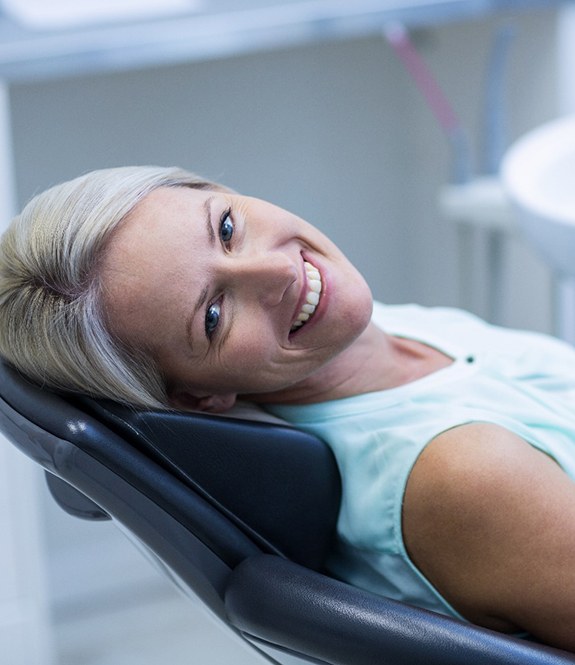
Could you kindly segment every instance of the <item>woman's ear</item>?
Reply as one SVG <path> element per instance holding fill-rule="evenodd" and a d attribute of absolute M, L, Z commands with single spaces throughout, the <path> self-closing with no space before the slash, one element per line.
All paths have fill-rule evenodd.
<path fill-rule="evenodd" d="M 178 409 L 211 413 L 224 413 L 234 406 L 237 398 L 237 394 L 233 393 L 218 395 L 209 395 L 201 397 L 196 396 L 186 391 L 177 390 L 169 396 L 171 405 Z"/>

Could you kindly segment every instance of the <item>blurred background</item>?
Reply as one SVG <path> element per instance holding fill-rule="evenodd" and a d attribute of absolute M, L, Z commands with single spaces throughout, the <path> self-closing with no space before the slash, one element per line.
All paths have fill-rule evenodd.
<path fill-rule="evenodd" d="M 496 219 L 496 237 L 465 211 L 476 208 L 474 198 L 458 202 L 449 186 L 496 173 L 499 153 L 524 132 L 575 109 L 575 12 L 570 2 L 377 0 L 181 0 L 137 2 L 8 0 L 0 4 L 0 206 L 3 223 L 37 191 L 91 169 L 128 164 L 179 165 L 292 210 L 328 233 L 363 271 L 380 301 L 463 306 L 504 325 L 553 332 L 552 282 L 549 269 L 518 235 L 497 192 L 488 196 L 488 221 Z M 115 527 L 105 523 L 82 523 L 56 508 L 33 465 L 3 444 L 0 448 L 0 651 L 9 665 L 149 665 L 162 662 L 243 665 L 254 661 L 247 651 L 190 600 L 181 598 Z M 484 154 L 490 147 L 496 152 L 495 162 Z"/>

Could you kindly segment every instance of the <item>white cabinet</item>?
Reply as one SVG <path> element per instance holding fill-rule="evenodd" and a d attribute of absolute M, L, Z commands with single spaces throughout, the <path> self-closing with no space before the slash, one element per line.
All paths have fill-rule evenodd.
<path fill-rule="evenodd" d="M 45 588 L 42 545 L 39 533 L 38 500 L 39 470 L 14 449 L 4 438 L 0 436 L 0 650 L 3 662 L 13 665 L 50 665 L 53 661 Z"/>

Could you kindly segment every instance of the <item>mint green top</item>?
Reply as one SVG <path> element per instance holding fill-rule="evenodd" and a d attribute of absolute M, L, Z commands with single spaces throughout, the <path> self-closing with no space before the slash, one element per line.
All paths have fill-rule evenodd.
<path fill-rule="evenodd" d="M 269 411 L 300 428 L 312 432 L 327 442 L 335 454 L 342 478 L 342 500 L 338 523 L 338 543 L 329 562 L 329 568 L 337 576 L 357 586 L 434 611 L 462 618 L 413 564 L 407 553 L 402 534 L 402 502 L 409 474 L 418 457 L 429 442 L 447 429 L 472 422 L 488 422 L 505 427 L 555 459 L 571 478 L 575 480 L 575 352 L 569 345 L 538 333 L 513 331 L 489 325 L 469 314 L 455 309 L 421 307 L 412 305 L 388 306 L 376 303 L 373 319 L 377 326 L 391 334 L 419 341 L 436 348 L 454 359 L 451 365 L 413 382 L 388 390 L 305 406 L 273 406 Z"/>

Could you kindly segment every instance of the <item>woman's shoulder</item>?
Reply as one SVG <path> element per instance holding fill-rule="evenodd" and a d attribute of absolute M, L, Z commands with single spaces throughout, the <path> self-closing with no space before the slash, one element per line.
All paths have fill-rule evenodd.
<path fill-rule="evenodd" d="M 575 485 L 553 460 L 504 428 L 496 425 L 477 423 L 458 427 L 441 434 L 427 446 L 414 467 L 406 489 L 403 517 L 404 537 L 409 554 L 423 573 L 458 611 L 472 621 L 494 629 L 508 631 L 525 630 L 547 641 L 574 649 L 575 619 L 575 591 L 566 591 L 575 580 L 571 557 L 575 547 Z"/>

